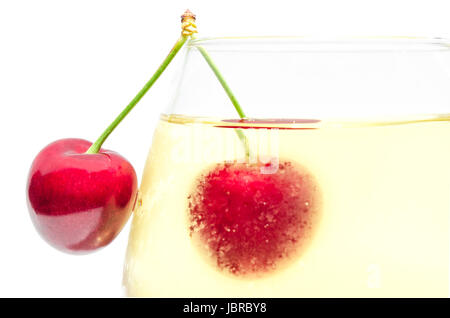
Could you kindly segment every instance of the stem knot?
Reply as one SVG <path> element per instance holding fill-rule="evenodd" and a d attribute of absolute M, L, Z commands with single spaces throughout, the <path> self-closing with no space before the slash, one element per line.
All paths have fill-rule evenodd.
<path fill-rule="evenodd" d="M 196 17 L 188 8 L 181 17 L 181 23 L 182 33 L 181 31 L 182 36 L 191 36 L 195 33 L 199 33 L 197 31 L 197 27 L 195 21 L 196 21 Z"/>

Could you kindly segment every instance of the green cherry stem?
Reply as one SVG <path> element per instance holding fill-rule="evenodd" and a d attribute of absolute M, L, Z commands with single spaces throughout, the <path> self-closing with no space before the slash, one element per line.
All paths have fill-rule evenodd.
<path fill-rule="evenodd" d="M 241 119 L 247 118 L 244 112 L 228 84 L 227 83 L 206 49 L 199 45 L 194 46 L 199 50 L 202 55 L 220 83 L 228 96 L 234 107 Z M 187 10 L 182 17 L 182 22 L 183 34 L 189 34 L 191 40 L 195 40 L 195 33 L 197 33 L 196 25 L 195 23 L 196 17 L 193 13 Z M 248 140 L 244 133 L 241 129 L 234 129 L 237 135 L 241 141 L 244 147 L 246 159 L 249 159 L 250 155 L 249 145 Z"/>
<path fill-rule="evenodd" d="M 234 106 L 241 119 L 245 119 L 247 117 L 246 116 L 235 96 L 226 82 L 222 75 L 206 50 L 201 46 L 197 46 L 197 48 L 200 52 L 210 67 L 222 86 L 227 94 L 230 100 Z"/>
<path fill-rule="evenodd" d="M 165 59 L 150 79 L 125 108 L 106 129 L 96 141 L 91 146 L 85 153 L 89 154 L 99 153 L 98 152 L 105 141 L 113 131 L 128 114 L 154 84 L 189 38 L 194 39 L 194 33 L 197 33 L 195 21 L 195 15 L 188 10 L 182 15 L 182 31 L 181 35 Z M 214 73 L 224 89 L 239 115 L 241 119 L 245 119 L 246 116 L 233 93 L 215 64 L 207 52 L 203 47 L 199 46 L 197 47 L 208 64 Z M 248 141 L 245 135 L 241 129 L 235 129 L 236 133 L 243 144 L 245 149 L 246 156 L 248 159 L 250 155 Z"/>
<path fill-rule="evenodd" d="M 202 46 L 196 46 L 210 67 L 222 86 L 229 98 L 238 114 L 241 119 L 245 119 L 247 118 L 245 114 L 238 101 L 220 72 L 208 53 Z M 236 133 L 239 138 L 243 144 L 247 160 L 250 156 L 250 153 L 248 140 L 244 133 L 241 129 L 235 129 Z"/>
<path fill-rule="evenodd" d="M 173 47 L 165 59 L 150 79 L 125 108 L 116 118 L 106 129 L 101 135 L 91 146 L 85 153 L 90 154 L 98 153 L 102 145 L 107 138 L 117 126 L 127 115 L 142 98 L 146 93 L 153 85 L 160 76 L 164 71 L 187 40 L 189 36 L 182 34 Z"/>

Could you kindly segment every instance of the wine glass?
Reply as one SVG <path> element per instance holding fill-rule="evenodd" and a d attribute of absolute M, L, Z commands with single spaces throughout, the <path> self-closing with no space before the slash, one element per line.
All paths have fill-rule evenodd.
<path fill-rule="evenodd" d="M 450 146 L 450 43 L 444 39 L 422 38 L 356 38 L 314 39 L 298 37 L 246 37 L 242 38 L 204 38 L 190 41 L 185 50 L 170 105 L 162 115 L 154 134 L 134 212 L 124 271 L 124 285 L 129 296 L 177 297 L 448 297 L 449 279 Z M 225 84 L 206 60 L 202 51 L 208 53 Z M 237 100 L 243 114 L 236 112 Z"/>

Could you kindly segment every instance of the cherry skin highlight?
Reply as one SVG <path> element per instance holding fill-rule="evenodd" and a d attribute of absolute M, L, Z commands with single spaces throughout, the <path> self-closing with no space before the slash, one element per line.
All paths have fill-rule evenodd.
<path fill-rule="evenodd" d="M 84 154 L 92 143 L 81 139 L 61 139 L 50 144 L 41 151 L 34 160 L 28 175 L 27 190 L 27 199 L 31 218 L 39 234 L 50 244 L 56 248 L 66 252 L 75 253 L 83 253 L 92 251 L 104 246 L 111 242 L 121 230 L 129 218 L 136 197 L 137 187 L 137 181 L 136 174 L 131 164 L 124 158 L 117 153 L 102 149 L 97 154 Z"/>
<path fill-rule="evenodd" d="M 239 277 L 259 276 L 272 272 L 285 266 L 297 258 L 308 245 L 316 225 L 320 211 L 320 192 L 313 176 L 301 167 L 285 161 L 278 163 L 278 168 L 272 171 L 262 164 L 231 163 L 219 164 L 200 177 L 189 199 L 190 234 L 204 254 L 222 270 Z"/>

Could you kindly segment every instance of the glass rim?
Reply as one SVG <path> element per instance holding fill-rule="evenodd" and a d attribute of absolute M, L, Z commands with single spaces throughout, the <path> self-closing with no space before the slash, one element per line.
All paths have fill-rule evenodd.
<path fill-rule="evenodd" d="M 286 51 L 323 52 L 359 52 L 363 51 L 368 52 L 395 52 L 401 51 L 405 53 L 412 52 L 450 52 L 450 39 L 439 37 L 396 36 L 351 36 L 329 37 L 305 36 L 231 36 L 227 37 L 204 37 L 190 40 L 187 47 L 194 47 L 203 46 L 210 50 L 228 52 L 234 52 L 257 51 L 263 52 Z"/>

